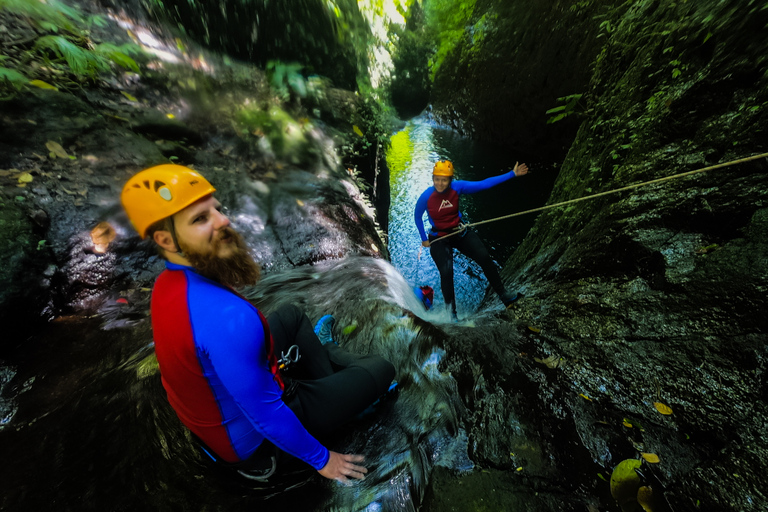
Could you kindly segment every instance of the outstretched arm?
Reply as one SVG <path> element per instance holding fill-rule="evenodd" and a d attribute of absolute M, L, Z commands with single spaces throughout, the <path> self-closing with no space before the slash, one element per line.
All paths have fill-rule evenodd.
<path fill-rule="evenodd" d="M 507 173 L 501 175 L 495 176 L 479 181 L 456 181 L 453 183 L 453 187 L 457 192 L 470 194 L 489 189 L 495 186 L 507 181 L 512 178 L 517 176 L 521 176 L 528 173 L 528 168 L 526 164 L 520 164 L 516 162 L 515 167 Z"/>

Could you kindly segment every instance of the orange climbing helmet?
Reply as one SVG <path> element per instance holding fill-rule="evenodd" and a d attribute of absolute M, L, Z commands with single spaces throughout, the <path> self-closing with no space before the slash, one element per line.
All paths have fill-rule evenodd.
<path fill-rule="evenodd" d="M 165 164 L 146 169 L 138 173 L 129 179 L 122 190 L 121 199 L 122 204 L 131 222 L 142 238 L 146 238 L 146 230 L 153 224 L 182 210 L 196 201 L 215 191 L 214 187 L 200 174 L 184 166 L 172 164 Z"/>
<path fill-rule="evenodd" d="M 433 175 L 438 176 L 454 177 L 454 167 L 451 161 L 447 160 L 441 160 L 436 162 L 433 169 Z"/>

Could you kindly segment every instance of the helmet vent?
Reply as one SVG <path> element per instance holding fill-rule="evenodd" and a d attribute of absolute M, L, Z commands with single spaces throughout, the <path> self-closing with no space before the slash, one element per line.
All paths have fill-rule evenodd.
<path fill-rule="evenodd" d="M 157 192 L 159 188 L 164 186 L 167 185 L 163 182 L 158 180 L 155 180 L 154 183 L 154 191 Z"/>
<path fill-rule="evenodd" d="M 143 183 L 145 187 L 145 188 L 150 189 L 150 185 L 149 180 L 144 180 Z"/>
<path fill-rule="evenodd" d="M 191 182 L 190 180 L 190 185 L 195 185 L 199 183 L 199 181 L 197 180 L 192 180 Z"/>

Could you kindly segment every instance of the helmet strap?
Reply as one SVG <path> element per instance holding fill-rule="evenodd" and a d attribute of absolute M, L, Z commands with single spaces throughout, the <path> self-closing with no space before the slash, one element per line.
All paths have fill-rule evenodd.
<path fill-rule="evenodd" d="M 171 214 L 169 224 L 169 230 L 171 234 L 174 244 L 177 250 L 177 255 L 184 257 L 184 252 L 182 251 L 178 242 L 175 226 L 174 216 Z"/>

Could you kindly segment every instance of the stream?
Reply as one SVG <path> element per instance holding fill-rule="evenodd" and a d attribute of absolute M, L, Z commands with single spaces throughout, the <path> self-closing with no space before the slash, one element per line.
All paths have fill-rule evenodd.
<path fill-rule="evenodd" d="M 386 156 L 390 174 L 391 201 L 389 215 L 389 250 L 393 266 L 414 286 L 431 286 L 435 292 L 435 303 L 446 318 L 440 288 L 439 274 L 427 248 L 422 249 L 414 218 L 415 203 L 423 191 L 431 185 L 432 168 L 436 160 L 447 159 L 454 163 L 457 179 L 477 181 L 506 172 L 514 167 L 516 161 L 528 164 L 530 173 L 474 195 L 462 195 L 461 208 L 465 224 L 492 219 L 542 206 L 549 197 L 557 173 L 552 163 L 526 154 L 520 150 L 484 144 L 464 137 L 453 131 L 430 122 L 424 115 L 410 120 L 405 127 L 391 137 L 391 146 Z M 475 228 L 495 261 L 500 265 L 511 255 L 533 225 L 535 214 L 516 217 L 483 224 Z M 475 313 L 482 303 L 488 283 L 478 264 L 456 251 L 454 262 L 455 286 L 459 316 Z"/>

